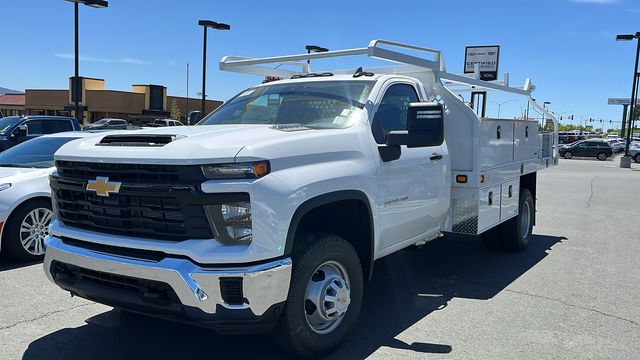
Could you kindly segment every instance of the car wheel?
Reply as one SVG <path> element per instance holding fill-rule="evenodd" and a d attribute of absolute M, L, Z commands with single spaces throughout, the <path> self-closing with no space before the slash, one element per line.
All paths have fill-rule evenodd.
<path fill-rule="evenodd" d="M 597 159 L 601 161 L 602 161 L 606 160 L 608 156 L 607 155 L 606 153 L 602 153 L 602 152 L 597 154 Z"/>
<path fill-rule="evenodd" d="M 48 228 L 52 218 L 51 202 L 43 199 L 36 199 L 27 201 L 16 208 L 10 216 L 5 225 L 2 237 L 2 252 L 6 254 L 11 259 L 19 261 L 39 261 L 44 257 L 45 249 L 44 239 L 48 234 Z"/>
<path fill-rule="evenodd" d="M 360 311 L 363 287 L 363 273 L 358 256 L 354 249 L 346 240 L 332 234 L 315 234 L 313 243 L 300 255 L 294 258 L 291 283 L 285 307 L 272 334 L 273 338 L 287 351 L 297 356 L 308 358 L 319 357 L 332 351 L 340 345 L 356 322 Z"/>
<path fill-rule="evenodd" d="M 565 159 L 571 159 L 573 155 L 571 151 L 566 151 L 563 156 L 564 156 Z"/>
<path fill-rule="evenodd" d="M 638 154 L 636 154 L 634 158 L 634 160 L 636 163 L 640 163 L 640 153 Z"/>
<path fill-rule="evenodd" d="M 499 232 L 502 245 L 509 250 L 522 251 L 526 249 L 529 243 L 531 237 L 535 215 L 534 203 L 533 198 L 529 190 L 525 188 L 520 192 L 519 203 L 519 211 L 518 215 L 502 224 Z"/>

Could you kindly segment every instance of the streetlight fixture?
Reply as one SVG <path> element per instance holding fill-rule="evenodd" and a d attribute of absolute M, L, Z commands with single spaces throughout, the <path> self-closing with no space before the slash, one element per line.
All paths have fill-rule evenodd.
<path fill-rule="evenodd" d="M 514 102 L 518 100 L 514 99 L 511 99 L 500 103 L 491 101 L 491 103 L 497 104 L 498 106 L 497 118 L 499 119 L 500 118 L 501 106 L 510 102 Z"/>
<path fill-rule="evenodd" d="M 637 46 L 635 62 L 633 74 L 632 89 L 630 109 L 630 116 L 628 122 L 628 127 L 625 150 L 625 154 L 620 161 L 620 167 L 625 168 L 630 168 L 631 160 L 629 153 L 630 142 L 633 131 L 634 114 L 637 100 L 637 91 L 638 65 L 640 58 L 640 32 L 636 32 L 635 34 L 624 34 L 616 36 L 616 41 L 630 41 L 636 39 L 637 41 Z"/>
<path fill-rule="evenodd" d="M 76 118 L 81 125 L 83 122 L 83 117 L 84 109 L 81 110 L 79 105 L 80 95 L 79 63 L 79 3 L 94 8 L 108 8 L 108 1 L 104 0 L 65 0 L 74 3 L 74 17 L 75 27 L 74 25 L 75 49 L 74 60 L 75 70 L 74 83 L 72 91 L 72 97 L 74 101 L 74 105 Z"/>
<path fill-rule="evenodd" d="M 206 63 L 207 41 L 207 29 L 210 28 L 217 30 L 230 30 L 230 25 L 222 23 L 215 22 L 210 20 L 199 20 L 198 23 L 199 26 L 203 26 L 204 33 L 203 44 L 203 65 L 202 82 L 202 86 L 201 113 L 201 117 L 205 116 L 206 78 Z"/>
<path fill-rule="evenodd" d="M 308 54 L 312 53 L 327 52 L 329 51 L 329 49 L 322 47 L 314 45 L 306 45 L 305 47 L 306 49 Z M 310 59 L 308 59 L 306 64 L 310 64 Z"/>

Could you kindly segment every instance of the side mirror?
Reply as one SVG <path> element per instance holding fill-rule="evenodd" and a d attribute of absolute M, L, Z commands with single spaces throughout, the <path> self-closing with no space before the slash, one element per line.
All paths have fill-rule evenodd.
<path fill-rule="evenodd" d="M 443 106 L 436 102 L 431 102 L 427 103 L 410 103 L 407 113 L 407 131 L 392 131 L 386 134 L 386 145 L 393 146 L 405 145 L 408 147 L 422 147 L 437 146 L 442 144 L 444 140 L 444 133 Z"/>
<path fill-rule="evenodd" d="M 25 136 L 27 133 L 28 128 L 26 124 L 21 124 L 13 131 L 11 135 L 11 139 L 15 139 L 20 136 Z"/>

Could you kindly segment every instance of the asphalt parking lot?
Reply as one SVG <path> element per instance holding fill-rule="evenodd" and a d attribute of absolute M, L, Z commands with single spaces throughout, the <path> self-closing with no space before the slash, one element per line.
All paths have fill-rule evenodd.
<path fill-rule="evenodd" d="M 430 243 L 420 251 L 402 251 L 377 262 L 374 280 L 367 287 L 359 326 L 345 345 L 330 358 L 343 359 L 637 359 L 640 352 L 640 240 L 640 165 L 634 163 L 631 169 L 619 169 L 617 157 L 609 161 L 561 159 L 558 167 L 541 172 L 538 179 L 538 224 L 534 229 L 535 239 L 526 253 L 511 253 L 484 248 L 480 241 L 472 237 L 447 236 Z M 0 259 L 0 359 L 117 359 L 142 358 L 173 359 L 191 356 L 209 359 L 286 359 L 268 336 L 220 336 L 209 330 L 153 319 L 125 317 L 117 310 L 70 296 L 47 281 L 40 264 L 18 265 Z"/>

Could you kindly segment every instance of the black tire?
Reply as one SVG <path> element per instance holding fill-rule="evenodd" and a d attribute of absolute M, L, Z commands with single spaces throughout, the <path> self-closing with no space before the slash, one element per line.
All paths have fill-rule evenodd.
<path fill-rule="evenodd" d="M 601 152 L 597 154 L 597 159 L 601 161 L 605 161 L 608 157 L 607 153 Z"/>
<path fill-rule="evenodd" d="M 566 159 L 571 159 L 573 156 L 572 152 L 570 151 L 565 151 L 563 157 Z"/>
<path fill-rule="evenodd" d="M 288 296 L 285 306 L 276 326 L 272 333 L 273 339 L 287 351 L 299 357 L 310 358 L 320 357 L 331 352 L 340 346 L 357 321 L 361 306 L 363 286 L 363 279 L 362 268 L 357 254 L 353 247 L 345 240 L 340 237 L 330 234 L 314 234 L 312 244 L 300 254 L 294 257 L 292 278 Z M 316 271 L 327 262 L 334 262 L 340 264 L 346 271 L 348 278 L 348 286 L 350 293 L 350 302 L 342 318 L 330 332 L 321 334 L 314 330 L 307 319 L 307 313 L 321 310 L 310 308 L 307 298 L 307 286 L 320 273 Z"/>
<path fill-rule="evenodd" d="M 502 245 L 504 248 L 515 251 L 524 251 L 527 247 L 531 237 L 535 213 L 533 197 L 528 189 L 524 188 L 520 191 L 519 204 L 519 211 L 518 215 L 502 224 L 499 232 Z"/>
<path fill-rule="evenodd" d="M 44 254 L 36 255 L 30 253 L 22 245 L 20 236 L 21 234 L 20 229 L 23 222 L 30 212 L 36 209 L 46 209 L 51 211 L 51 201 L 39 198 L 26 201 L 20 205 L 12 212 L 4 226 L 2 237 L 2 254 L 15 261 L 26 262 L 31 262 L 40 261 L 44 258 Z"/>

